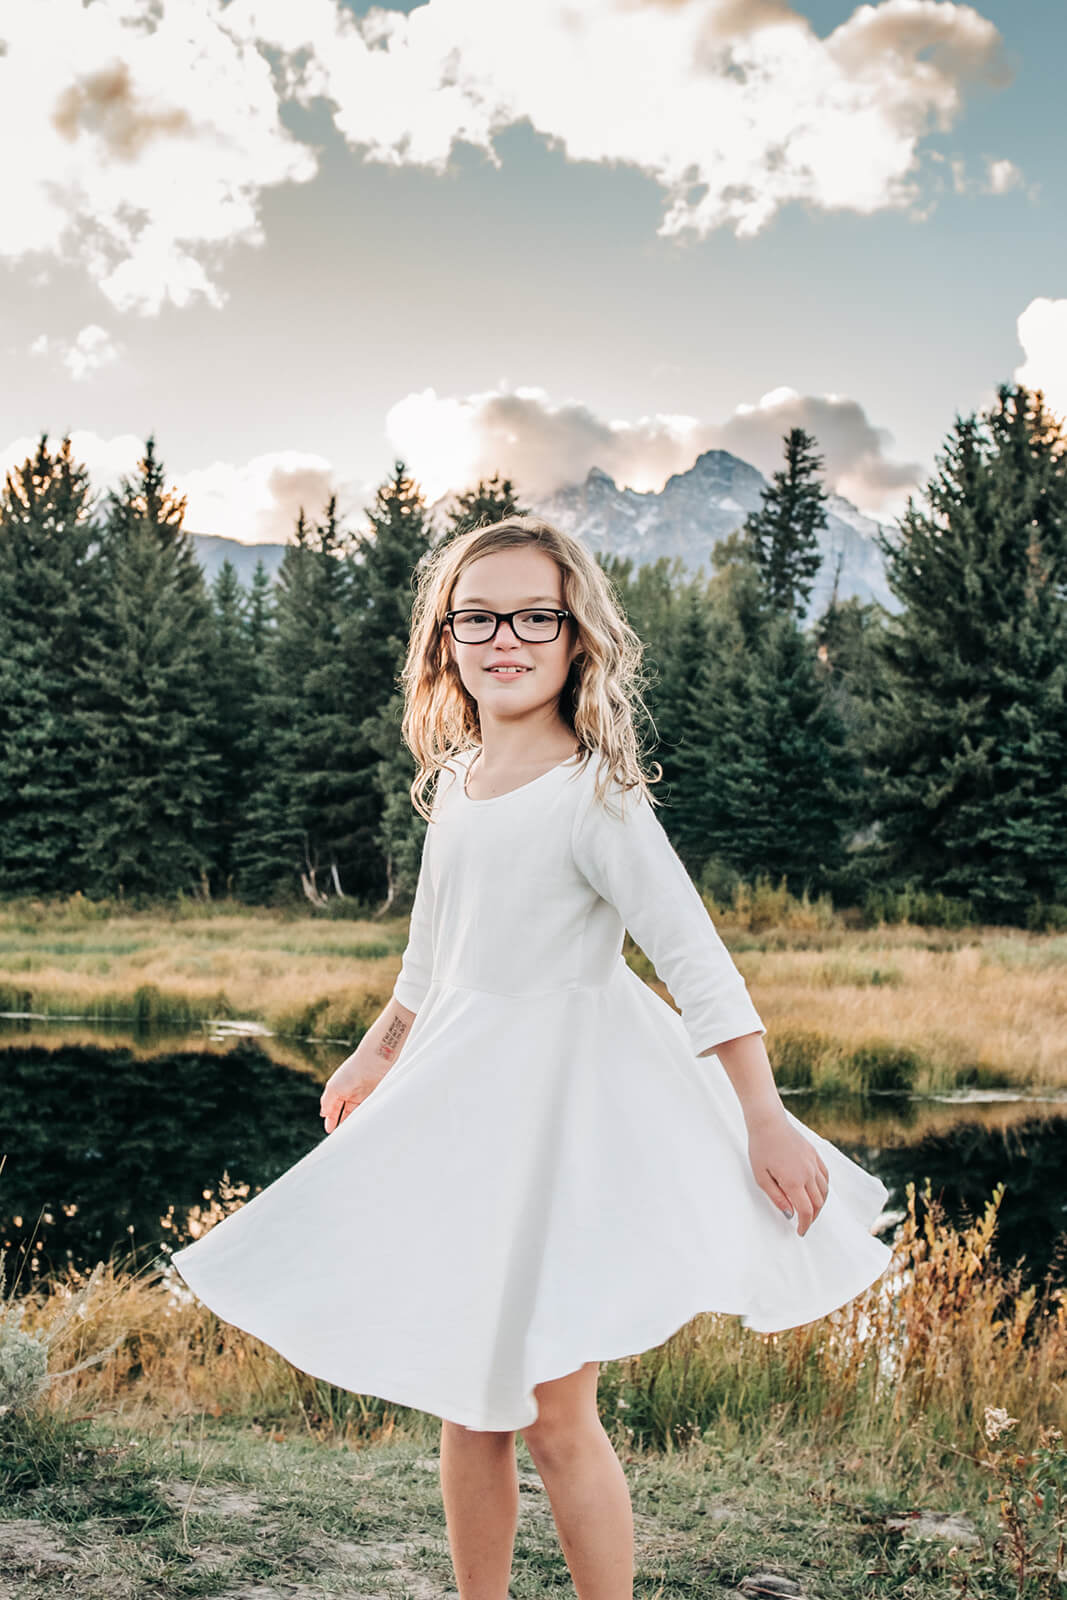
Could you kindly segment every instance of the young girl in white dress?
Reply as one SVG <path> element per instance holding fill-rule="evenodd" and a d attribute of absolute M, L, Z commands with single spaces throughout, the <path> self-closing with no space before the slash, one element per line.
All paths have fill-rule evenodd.
<path fill-rule="evenodd" d="M 546 1487 L 566 1560 L 581 1600 L 631 1600 L 633 1573 L 632 1516 L 626 1478 L 596 1409 L 599 1363 L 654 1348 L 702 1310 L 736 1314 L 758 1332 L 799 1326 L 844 1304 L 883 1274 L 892 1251 L 870 1232 L 889 1194 L 884 1185 L 792 1115 L 779 1097 L 749 992 L 653 809 L 633 729 L 641 648 L 603 572 L 582 543 L 535 518 L 513 517 L 439 545 L 419 572 L 406 664 L 403 738 L 418 762 L 411 800 L 428 822 L 407 944 L 391 1000 L 321 1093 L 325 1138 L 289 1171 L 172 1258 L 192 1289 L 223 1318 L 263 1339 L 302 1370 L 358 1393 L 373 1394 L 441 1417 L 441 1489 L 460 1600 L 506 1600 L 519 1505 L 514 1435 L 521 1433 Z M 681 1014 L 636 976 L 620 953 L 627 928 L 652 961 Z"/>

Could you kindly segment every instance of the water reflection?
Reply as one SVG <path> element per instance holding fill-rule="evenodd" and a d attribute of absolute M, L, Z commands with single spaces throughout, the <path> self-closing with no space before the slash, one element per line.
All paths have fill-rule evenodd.
<path fill-rule="evenodd" d="M 239 1191 L 258 1192 L 326 1136 L 317 1110 L 321 1085 L 352 1043 L 257 1038 L 209 1045 L 203 1037 L 124 1034 L 103 1044 L 97 1031 L 67 1023 L 64 1030 L 40 1028 L 13 1034 L 10 1023 L 0 1044 L 0 1153 L 7 1161 L 0 1175 L 0 1241 L 8 1251 L 8 1283 L 22 1266 L 20 1290 L 68 1261 L 85 1271 L 101 1258 L 134 1256 L 138 1266 L 190 1239 L 189 1219 L 226 1177 Z M 982 1103 L 891 1094 L 826 1100 L 805 1092 L 783 1094 L 792 1112 L 882 1179 L 890 1190 L 889 1211 L 903 1210 L 907 1181 L 928 1178 L 951 1220 L 960 1225 L 983 1211 L 998 1181 L 1006 1185 L 993 1247 L 1001 1264 L 1011 1267 L 1021 1256 L 1024 1281 L 1067 1283 L 1067 1106 L 1061 1093 Z"/>
<path fill-rule="evenodd" d="M 271 1182 L 325 1136 L 319 1114 L 320 1078 L 275 1062 L 258 1043 L 239 1042 L 222 1051 L 166 1051 L 142 1055 L 129 1048 L 78 1044 L 9 1047 L 0 1051 L 0 1151 L 8 1156 L 0 1180 L 0 1240 L 8 1251 L 9 1281 L 25 1259 L 21 1286 L 69 1261 L 82 1270 L 114 1253 L 121 1258 L 136 1246 L 138 1265 L 150 1259 L 164 1240 L 175 1248 L 189 1237 L 183 1222 L 225 1173 L 255 1190 Z M 174 1232 L 160 1225 L 173 1207 Z"/>

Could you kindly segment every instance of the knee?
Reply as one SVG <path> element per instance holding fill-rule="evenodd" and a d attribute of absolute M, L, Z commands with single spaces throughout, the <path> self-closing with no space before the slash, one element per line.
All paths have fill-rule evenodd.
<path fill-rule="evenodd" d="M 539 1467 L 564 1462 L 588 1446 L 591 1436 L 604 1433 L 599 1418 L 596 1398 L 599 1363 L 592 1360 L 570 1374 L 533 1386 L 539 1416 L 521 1432 L 531 1456 Z"/>
<path fill-rule="evenodd" d="M 560 1465 L 573 1458 L 587 1445 L 591 1430 L 600 1426 L 598 1417 L 575 1411 L 560 1412 L 543 1406 L 536 1421 L 522 1430 L 522 1436 L 532 1459 L 538 1467 Z"/>

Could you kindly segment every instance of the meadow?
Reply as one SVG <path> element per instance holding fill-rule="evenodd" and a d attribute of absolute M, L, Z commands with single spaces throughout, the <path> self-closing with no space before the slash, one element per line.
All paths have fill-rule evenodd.
<path fill-rule="evenodd" d="M 889 1232 L 895 1257 L 884 1278 L 838 1312 L 785 1334 L 757 1335 L 732 1318 L 702 1313 L 653 1351 L 601 1364 L 600 1411 L 632 1486 L 639 1597 L 725 1594 L 1042 1600 L 1067 1593 L 1067 1291 L 1031 1283 L 995 1261 L 999 1184 L 979 1217 L 958 1227 L 909 1184 L 906 1213 Z M 438 1419 L 318 1382 L 196 1302 L 164 1266 L 128 1260 L 53 1277 L 0 1305 L 0 1600 L 212 1596 L 225 1600 L 388 1595 L 421 1599 L 455 1594 L 438 1481 Z M 779 1084 L 845 1095 L 845 1090 L 1067 1089 L 1067 936 L 999 928 L 853 924 L 829 908 L 771 893 L 709 908 L 757 1000 Z M 138 910 L 74 900 L 0 905 L 0 1010 L 83 1019 L 88 1041 L 103 1020 L 191 1031 L 215 1017 L 256 1022 L 306 1071 L 296 1040 L 331 1040 L 338 1060 L 388 1000 L 407 935 L 407 920 L 190 902 Z M 511 1593 L 518 1600 L 572 1591 L 544 1489 L 519 1436 L 520 1516 Z M 246 1196 L 222 1189 L 198 1221 L 204 1227 Z M 626 959 L 664 994 L 643 954 L 627 940 Z M 38 1037 L 23 1021 L 16 1041 Z"/>
<path fill-rule="evenodd" d="M 601 1364 L 599 1411 L 627 1472 L 634 1508 L 637 1595 L 663 1600 L 700 1593 L 834 1597 L 1062 1596 L 1067 1523 L 1066 1393 L 1067 1311 L 1064 1291 L 1040 1295 L 990 1265 L 999 1193 L 972 1227 L 956 1231 L 932 1208 L 919 1223 L 912 1186 L 886 1278 L 830 1316 L 778 1335 L 753 1334 L 735 1318 L 700 1314 L 653 1352 Z M 47 1348 L 52 1379 L 32 1403 L 0 1415 L 0 1592 L 12 1600 L 75 1594 L 88 1600 L 214 1596 L 227 1599 L 454 1595 L 438 1482 L 438 1419 L 331 1387 L 295 1370 L 269 1348 L 217 1318 L 163 1276 L 109 1267 L 38 1290 L 23 1300 L 21 1336 Z M 520 1509 L 511 1595 L 538 1600 L 570 1585 L 546 1495 L 519 1434 Z"/>
<path fill-rule="evenodd" d="M 1067 934 L 994 927 L 943 928 L 900 922 L 861 928 L 823 901 L 809 903 L 768 887 L 759 896 L 745 890 L 729 906 L 706 901 L 768 1028 L 767 1046 L 780 1086 L 824 1090 L 910 1089 L 921 1092 L 971 1086 L 1067 1088 Z M 142 911 L 74 896 L 62 901 L 0 902 L 0 1011 L 193 1030 L 212 1019 L 258 1022 L 280 1038 L 357 1042 L 390 996 L 407 936 L 407 918 L 352 916 L 346 902 L 335 902 L 329 913 L 243 907 L 231 902 L 184 901 Z M 646 957 L 627 936 L 625 953 L 636 971 L 667 997 Z"/>

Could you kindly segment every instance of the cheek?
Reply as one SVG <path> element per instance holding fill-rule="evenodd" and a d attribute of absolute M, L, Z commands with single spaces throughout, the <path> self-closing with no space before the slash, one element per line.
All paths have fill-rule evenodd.
<path fill-rule="evenodd" d="M 560 639 L 556 642 L 551 663 L 551 669 L 561 685 L 566 679 L 570 669 L 570 661 L 568 660 L 569 644 L 565 634 L 561 634 Z"/>

